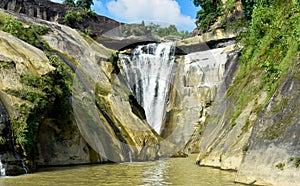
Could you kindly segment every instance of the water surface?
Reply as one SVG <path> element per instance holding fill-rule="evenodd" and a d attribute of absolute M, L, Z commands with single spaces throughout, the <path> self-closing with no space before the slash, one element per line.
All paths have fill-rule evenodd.
<path fill-rule="evenodd" d="M 219 186 L 228 186 L 233 185 L 238 186 L 239 184 L 234 183 L 235 172 L 225 171 L 217 169 L 205 167 L 200 167 L 195 164 L 196 155 L 192 155 L 188 158 L 165 159 L 151 162 L 139 162 L 115 164 L 95 165 L 91 165 L 67 167 L 55 167 L 39 169 L 39 172 L 16 177 L 6 177 L 0 178 L 0 186 L 15 186 L 19 185 L 26 186 L 52 186 L 56 185 L 63 186 L 87 186 L 118 185 L 122 186 L 133 185 L 149 186 L 172 185 L 180 185 Z"/>

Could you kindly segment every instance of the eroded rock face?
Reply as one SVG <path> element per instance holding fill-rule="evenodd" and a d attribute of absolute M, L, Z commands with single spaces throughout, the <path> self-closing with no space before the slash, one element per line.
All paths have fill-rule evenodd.
<path fill-rule="evenodd" d="M 112 64 L 107 60 L 114 51 L 104 47 L 90 38 L 80 34 L 74 29 L 54 23 L 22 16 L 22 20 L 30 23 L 47 26 L 53 30 L 43 38 L 50 46 L 56 50 L 55 52 L 66 64 L 69 68 L 70 73 L 76 78 L 73 83 L 74 93 L 72 98 L 73 106 L 73 115 L 66 115 L 64 120 L 53 118 L 45 118 L 40 125 L 35 152 L 34 163 L 39 166 L 76 164 L 114 161 L 118 162 L 131 160 L 136 161 L 155 160 L 158 156 L 158 151 L 160 147 L 158 145 L 159 136 L 149 126 L 147 122 L 133 112 L 131 103 L 133 98 L 130 99 L 130 92 L 125 83 L 123 77 L 112 73 L 113 69 Z M 19 90 L 27 87 L 21 81 L 21 74 L 33 73 L 38 76 L 44 75 L 54 70 L 44 52 L 6 33 L 0 31 L 0 47 L 1 51 L 0 58 L 1 62 L 0 71 L 0 82 L 1 88 L 0 93 L 0 97 L 12 118 L 18 116 L 18 106 L 25 102 L 25 101 L 6 92 L 6 90 Z M 142 108 L 135 105 L 136 108 L 141 109 Z"/>
<path fill-rule="evenodd" d="M 300 113 L 300 99 L 299 101 L 300 83 L 299 78 L 295 78 L 295 74 L 299 72 L 299 64 L 296 70 L 285 80 L 255 122 L 250 139 L 250 145 L 238 170 L 236 181 L 247 183 L 263 184 L 282 185 L 296 185 L 300 183 L 299 171 L 300 153 L 299 155 L 300 147 L 299 137 L 300 127 L 300 118 L 298 113 Z"/>
<path fill-rule="evenodd" d="M 26 169 L 25 169 L 23 161 L 20 158 L 16 152 L 15 148 L 14 143 L 13 131 L 9 115 L 7 111 L 4 106 L 0 99 L 0 165 L 1 163 L 0 170 L 1 168 L 0 176 L 9 176 L 18 175 L 26 173 Z"/>
<path fill-rule="evenodd" d="M 268 95 L 265 89 L 259 88 L 262 83 L 261 76 L 256 70 L 249 72 L 250 78 L 245 80 L 239 79 L 234 79 L 233 73 L 229 72 L 230 76 L 226 75 L 227 79 L 224 91 L 217 93 L 217 98 L 209 114 L 209 119 L 200 141 L 200 153 L 197 159 L 198 163 L 203 166 L 210 166 L 238 171 L 236 181 L 249 184 L 268 185 L 297 185 L 299 178 L 297 174 L 299 163 L 299 139 L 297 135 L 299 131 L 299 115 L 294 113 L 299 113 L 299 103 L 297 96 L 299 93 L 299 77 L 294 74 L 299 74 L 299 64 L 295 63 L 288 75 L 282 75 L 282 80 L 274 95 Z M 234 81 L 231 88 L 226 92 L 227 88 L 233 77 Z"/>
<path fill-rule="evenodd" d="M 99 105 L 97 109 L 93 104 L 96 115 L 94 115 L 97 121 L 95 124 L 100 130 L 87 127 L 83 118 L 88 116 L 83 114 L 84 112 L 83 108 L 73 107 L 76 116 L 80 116 L 75 120 L 78 126 L 85 139 L 93 149 L 101 155 L 103 155 L 103 147 L 106 151 L 104 160 L 117 161 L 129 161 L 130 158 L 136 161 L 153 160 L 157 158 L 157 152 L 160 147 L 156 145 L 158 142 L 158 135 L 154 131 L 150 129 L 149 125 L 132 111 L 129 98 L 130 90 L 128 89 L 122 76 L 112 73 L 113 69 L 111 64 L 108 61 L 108 57 L 114 52 L 94 41 L 87 38 L 83 38 L 78 32 L 68 27 L 60 25 L 50 25 L 50 27 L 55 28 L 57 32 L 53 32 L 44 37 L 51 47 L 72 57 L 79 63 L 74 67 L 79 79 L 83 82 L 87 88 L 96 93 L 95 98 Z M 76 102 L 89 105 L 90 103 L 82 101 L 87 96 L 84 91 L 75 88 L 75 98 L 74 103 Z M 102 147 L 99 147 L 98 140 L 103 141 Z M 101 91 L 97 93 L 97 85 Z M 76 101 L 77 97 L 81 100 Z M 101 108 L 99 114 L 99 107 Z"/>
<path fill-rule="evenodd" d="M 1 0 L 0 4 L 0 8 L 16 12 L 17 13 L 21 13 L 31 17 L 34 17 L 50 21 L 57 22 L 64 25 L 64 17 L 68 10 L 72 10 L 79 11 L 80 9 L 73 8 L 57 3 L 52 2 L 48 0 Z M 84 22 L 77 24 L 71 25 L 75 28 L 83 31 L 89 29 L 91 33 L 99 37 L 101 34 L 121 25 L 120 23 L 112 19 L 103 16 L 97 15 L 90 16 L 84 15 Z"/>
<path fill-rule="evenodd" d="M 18 106 L 25 102 L 7 93 L 8 90 L 18 90 L 23 88 L 20 76 L 30 72 L 40 76 L 52 71 L 54 68 L 50 64 L 46 56 L 43 52 L 20 40 L 4 32 L 0 31 L 0 52 L 1 50 L 0 59 L 0 96 L 2 111 L 5 111 L 5 113 L 1 113 L 1 116 L 4 116 L 6 112 L 6 119 L 1 122 L 1 126 L 2 130 L 1 139 L 5 141 L 5 145 L 1 147 L 1 160 L 4 166 L 6 175 L 17 175 L 25 173 L 24 164 L 22 160 L 16 151 L 13 136 L 13 128 L 11 124 L 11 120 L 21 112 L 17 109 L 20 107 Z"/>
<path fill-rule="evenodd" d="M 232 45 L 226 48 L 210 49 L 203 51 L 191 53 L 176 60 L 176 69 L 174 75 L 174 81 L 170 87 L 168 101 L 166 107 L 166 112 L 162 134 L 163 137 L 175 144 L 186 152 L 191 153 L 199 152 L 199 147 L 200 137 L 202 134 L 205 127 L 205 123 L 212 103 L 215 99 L 217 92 L 221 85 L 224 79 L 223 78 L 226 68 L 225 68 L 228 64 L 236 62 L 230 58 L 230 61 L 228 55 L 232 49 Z M 234 53 L 235 57 L 237 57 L 237 53 Z"/>
<path fill-rule="evenodd" d="M 199 51 L 205 51 L 210 49 L 211 48 L 217 48 L 224 47 L 231 44 L 234 44 L 234 38 L 235 38 L 240 34 L 235 32 L 225 31 L 221 29 L 217 29 L 216 31 L 212 32 L 208 32 L 201 35 L 192 37 L 177 41 L 177 47 L 186 52 L 187 53 L 191 53 Z"/>

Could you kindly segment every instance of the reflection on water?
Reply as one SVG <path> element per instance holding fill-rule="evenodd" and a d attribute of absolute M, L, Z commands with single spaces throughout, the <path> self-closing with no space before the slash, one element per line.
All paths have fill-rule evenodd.
<path fill-rule="evenodd" d="M 210 186 L 212 185 L 217 186 L 232 185 L 239 186 L 233 182 L 235 174 L 234 172 L 223 171 L 216 169 L 196 166 L 195 163 L 196 155 L 192 155 L 191 157 L 187 158 L 168 159 L 151 162 L 140 162 L 116 164 L 96 165 L 92 165 L 69 167 L 64 167 L 46 168 L 40 169 L 37 173 L 16 177 L 6 177 L 0 178 L 0 186 L 15 186 L 19 185 L 26 186 L 44 186 L 49 185 L 70 186 L 85 186 L 120 185 L 132 185 L 149 186 L 156 185 L 154 186 L 167 185 L 191 185 Z"/>

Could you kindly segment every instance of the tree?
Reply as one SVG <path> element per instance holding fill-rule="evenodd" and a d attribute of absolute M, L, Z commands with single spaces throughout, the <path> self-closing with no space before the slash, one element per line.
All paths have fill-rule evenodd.
<path fill-rule="evenodd" d="M 221 15 L 222 4 L 220 0 L 194 0 L 193 2 L 195 6 L 199 7 L 199 5 L 202 9 L 197 12 L 196 20 L 196 24 L 200 31 L 207 31 L 212 24 L 216 21 L 217 17 Z"/>
<path fill-rule="evenodd" d="M 247 20 L 251 20 L 251 18 L 254 8 L 258 6 L 262 6 L 265 7 L 277 4 L 283 3 L 287 3 L 290 1 L 288 0 L 241 0 L 241 2 L 243 6 L 244 14 Z"/>
<path fill-rule="evenodd" d="M 74 0 L 64 0 L 63 4 L 64 4 L 71 7 L 75 7 L 75 3 Z"/>
<path fill-rule="evenodd" d="M 91 5 L 95 4 L 93 2 L 93 0 L 77 0 L 76 5 L 77 7 L 85 9 L 91 9 Z"/>

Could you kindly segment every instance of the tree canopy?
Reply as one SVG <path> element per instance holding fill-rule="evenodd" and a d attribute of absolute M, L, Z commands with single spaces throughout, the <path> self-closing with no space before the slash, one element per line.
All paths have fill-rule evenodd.
<path fill-rule="evenodd" d="M 68 6 L 81 8 L 86 9 L 91 9 L 91 7 L 94 3 L 93 4 L 93 0 L 77 0 L 75 4 L 75 1 L 73 0 L 64 0 L 63 4 L 64 4 Z"/>
<path fill-rule="evenodd" d="M 93 2 L 93 0 L 77 0 L 76 2 L 76 6 L 80 8 L 89 9 L 91 9 L 91 5 L 95 4 Z"/>
<path fill-rule="evenodd" d="M 68 6 L 75 7 L 75 3 L 74 0 L 64 0 L 63 4 L 67 5 Z"/>
<path fill-rule="evenodd" d="M 161 37 L 170 36 L 178 36 L 184 38 L 190 37 L 193 35 L 190 32 L 186 31 L 178 31 L 175 25 L 169 25 L 169 26 L 164 28 L 157 24 L 151 23 L 145 27 L 155 35 L 157 35 Z"/>
<path fill-rule="evenodd" d="M 193 2 L 195 6 L 199 7 L 199 6 L 203 9 L 201 9 L 197 12 L 196 19 L 196 24 L 199 29 L 203 31 L 207 31 L 209 27 L 210 26 L 215 22 L 218 16 L 220 16 L 221 12 L 221 1 L 219 0 L 194 0 Z"/>

